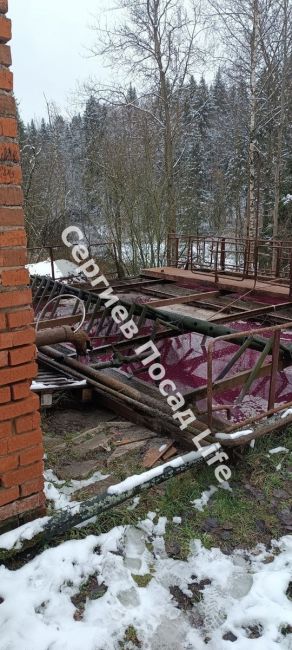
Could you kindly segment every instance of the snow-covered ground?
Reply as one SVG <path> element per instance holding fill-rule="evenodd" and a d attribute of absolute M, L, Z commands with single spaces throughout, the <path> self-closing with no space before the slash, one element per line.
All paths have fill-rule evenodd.
<path fill-rule="evenodd" d="M 74 275 L 79 275 L 80 271 L 79 267 L 74 263 L 70 261 L 61 259 L 54 261 L 54 266 L 55 278 L 58 279 L 65 278 Z M 50 259 L 33 264 L 28 264 L 26 268 L 29 270 L 30 275 L 52 276 L 51 263 Z"/>
<path fill-rule="evenodd" d="M 226 556 L 218 549 L 207 550 L 195 539 L 191 544 L 187 561 L 174 560 L 167 556 L 164 544 L 165 519 L 151 513 L 136 528 L 120 526 L 98 537 L 91 536 L 79 541 L 70 541 L 46 551 L 18 570 L 12 571 L 0 566 L 0 650 L 118 650 L 122 647 L 132 650 L 136 647 L 131 640 L 120 646 L 130 625 L 135 629 L 141 648 L 148 650 L 210 649 L 215 650 L 290 650 L 292 646 L 292 603 L 287 594 L 292 568 L 292 536 L 288 536 L 273 545 L 272 552 L 259 547 L 252 553 L 241 551 Z M 104 589 L 86 600 L 80 616 L 76 616 L 76 607 L 71 600 L 93 575 Z M 193 606 L 184 610 L 179 609 L 173 593 L 174 587 L 190 598 L 197 588 L 201 589 L 201 600 L 195 597 Z M 148 576 L 143 585 L 134 576 Z"/>

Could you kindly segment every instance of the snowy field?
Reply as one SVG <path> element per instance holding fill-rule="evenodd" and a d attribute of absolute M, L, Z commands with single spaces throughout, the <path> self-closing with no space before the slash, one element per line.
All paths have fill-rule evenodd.
<path fill-rule="evenodd" d="M 210 649 L 215 650 L 292 650 L 292 613 L 291 590 L 292 558 L 292 536 L 284 537 L 269 551 L 260 546 L 250 553 L 241 550 L 227 556 L 217 549 L 206 550 L 196 539 L 191 543 L 189 558 L 185 561 L 171 559 L 165 552 L 164 537 L 167 519 L 149 512 L 147 517 L 137 528 L 120 526 L 101 536 L 90 536 L 82 540 L 66 542 L 57 547 L 45 551 L 20 569 L 12 571 L 0 566 L 0 650 L 112 650 L 141 648 L 148 650 Z M 85 599 L 81 611 L 74 605 L 74 598 L 94 576 L 98 592 Z M 176 600 L 176 591 L 190 601 L 190 607 L 180 609 Z M 125 633 L 134 629 L 136 640 L 125 640 Z M 180 517 L 175 522 L 180 526 Z"/>

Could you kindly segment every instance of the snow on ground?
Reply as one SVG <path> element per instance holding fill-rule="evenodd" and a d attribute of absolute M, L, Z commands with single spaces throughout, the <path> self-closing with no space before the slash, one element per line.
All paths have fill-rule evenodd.
<path fill-rule="evenodd" d="M 268 453 L 271 455 L 277 454 L 280 453 L 289 453 L 289 449 L 285 447 L 275 447 L 277 448 L 270 449 Z"/>
<path fill-rule="evenodd" d="M 54 270 L 56 279 L 65 278 L 72 275 L 79 275 L 80 271 L 79 267 L 71 261 L 61 259 L 54 261 Z M 51 262 L 49 258 L 48 260 L 32 264 L 28 264 L 26 268 L 29 270 L 30 275 L 52 276 Z"/>
<path fill-rule="evenodd" d="M 217 487 L 213 485 L 209 486 L 208 490 L 203 491 L 200 497 L 190 502 L 193 507 L 198 511 L 203 512 L 210 499 L 219 489 L 223 489 L 232 492 L 232 489 L 227 481 L 222 481 Z"/>
<path fill-rule="evenodd" d="M 203 491 L 200 497 L 192 501 L 191 502 L 194 508 L 201 512 L 203 512 L 204 509 L 212 495 L 218 491 L 218 488 L 213 485 L 211 485 L 208 490 Z"/>
<path fill-rule="evenodd" d="M 49 469 L 44 472 L 45 482 L 44 491 L 47 500 L 52 502 L 55 510 L 66 510 L 71 509 L 72 514 L 79 511 L 80 507 L 80 502 L 71 500 L 70 498 L 72 494 L 84 488 L 104 480 L 110 476 L 109 474 L 103 474 L 99 471 L 96 471 L 90 478 L 83 480 L 77 480 L 73 479 L 69 481 L 61 480 L 56 476 L 52 470 Z"/>
<path fill-rule="evenodd" d="M 154 512 L 136 528 L 120 526 L 98 537 L 90 536 L 82 540 L 66 542 L 57 547 L 45 551 L 21 568 L 13 571 L 0 566 L 0 650 L 118 650 L 122 647 L 131 650 L 136 647 L 130 641 L 120 646 L 130 625 L 134 628 L 143 650 L 230 650 L 292 650 L 291 624 L 292 620 L 292 603 L 286 594 L 291 577 L 292 563 L 292 536 L 285 537 L 268 552 L 260 545 L 252 554 L 242 550 L 226 556 L 218 549 L 206 550 L 197 539 L 191 543 L 187 561 L 174 560 L 166 555 L 164 543 L 165 518 L 156 519 Z M 93 575 L 106 591 L 85 601 L 83 614 L 74 618 L 76 610 L 71 600 Z M 201 600 L 195 597 L 192 609 L 180 610 L 172 593 L 174 586 L 188 597 L 201 581 L 207 581 L 201 588 Z M 140 588 L 134 576 L 148 576 Z M 248 638 L 253 635 L 257 629 L 257 638 Z"/>

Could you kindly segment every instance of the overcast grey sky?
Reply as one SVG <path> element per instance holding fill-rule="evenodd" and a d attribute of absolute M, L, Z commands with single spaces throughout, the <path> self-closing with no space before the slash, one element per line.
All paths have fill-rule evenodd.
<path fill-rule="evenodd" d="M 94 16 L 99 15 L 110 23 L 116 21 L 116 11 L 108 11 L 114 4 L 114 0 L 9 0 L 9 14 L 13 22 L 13 37 L 12 44 L 13 70 L 15 78 L 15 94 L 20 103 L 21 116 L 26 121 L 35 117 L 39 118 L 46 115 L 45 94 L 47 99 L 55 101 L 59 109 L 63 111 L 70 102 L 70 94 L 76 87 L 77 80 L 82 81 L 93 75 L 105 81 L 111 72 L 103 67 L 99 59 L 89 59 L 86 49 L 93 41 L 94 35 L 88 27 L 94 22 Z"/>

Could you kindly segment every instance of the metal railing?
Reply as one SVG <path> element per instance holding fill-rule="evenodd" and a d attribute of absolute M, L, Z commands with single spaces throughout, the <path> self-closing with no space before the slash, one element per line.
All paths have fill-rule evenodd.
<path fill-rule="evenodd" d="M 277 395 L 277 378 L 280 373 L 291 364 L 291 357 L 286 359 L 281 350 L 281 334 L 292 328 L 292 322 L 289 323 L 244 331 L 218 337 L 209 342 L 207 348 L 207 386 L 206 393 L 208 426 L 212 429 L 214 411 L 218 410 L 213 401 L 214 393 L 223 395 L 226 390 L 239 388 L 239 394 L 233 403 L 228 405 L 228 410 L 232 413 L 233 409 L 240 405 L 246 395 L 250 394 L 254 382 L 263 377 L 268 379 L 268 392 L 266 409 L 258 416 L 245 419 L 241 424 L 245 426 L 263 418 L 268 417 L 292 405 L 283 400 L 281 405 L 275 406 Z M 230 372 L 241 358 L 244 353 L 251 345 L 254 337 L 265 334 L 266 344 L 257 358 L 251 361 L 251 367 L 243 371 L 230 376 Z M 215 379 L 214 378 L 214 355 L 216 346 L 220 343 L 233 342 L 239 346 Z M 241 346 L 237 340 L 241 340 Z M 280 398 L 276 401 L 281 402 Z"/>
<path fill-rule="evenodd" d="M 193 272 L 200 271 L 213 272 L 217 281 L 220 274 L 234 275 L 239 281 L 248 278 L 256 280 L 262 280 L 290 286 L 290 295 L 292 295 L 292 241 L 286 241 L 258 239 L 221 237 L 186 235 L 182 236 L 169 235 L 167 244 L 168 256 L 168 265 L 189 270 Z"/>

